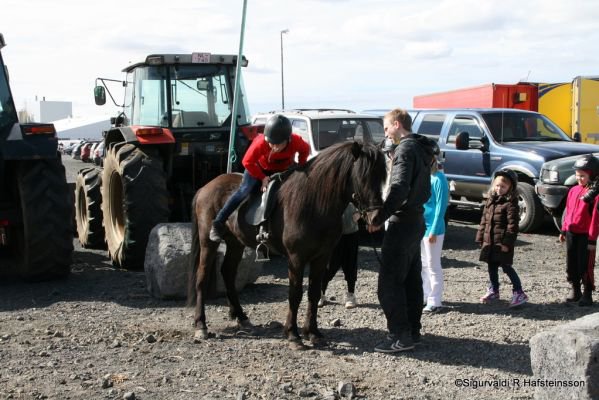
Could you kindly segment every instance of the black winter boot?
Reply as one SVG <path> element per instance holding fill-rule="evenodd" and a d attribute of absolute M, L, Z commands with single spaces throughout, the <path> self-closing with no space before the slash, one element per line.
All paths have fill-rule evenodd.
<path fill-rule="evenodd" d="M 581 286 L 580 282 L 576 282 L 578 283 L 571 283 L 571 287 L 572 289 L 571 294 L 564 300 L 567 302 L 578 302 L 581 298 L 582 297 Z"/>
<path fill-rule="evenodd" d="M 579 302 L 579 306 L 592 306 L 593 303 L 592 298 L 592 287 L 589 285 L 584 285 L 584 290 L 581 298 Z"/>

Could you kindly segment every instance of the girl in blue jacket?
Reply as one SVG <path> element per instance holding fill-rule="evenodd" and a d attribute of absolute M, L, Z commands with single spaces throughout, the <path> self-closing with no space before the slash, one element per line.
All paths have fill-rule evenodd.
<path fill-rule="evenodd" d="M 423 313 L 433 313 L 439 311 L 442 306 L 442 294 L 444 285 L 443 280 L 443 273 L 441 263 L 441 254 L 445 232 L 445 214 L 447 209 L 449 196 L 449 186 L 445 175 L 440 169 L 440 164 L 436 156 L 431 163 L 431 195 L 428 201 L 424 205 L 424 215 L 426 230 L 421 243 L 422 276 L 425 307 Z"/>

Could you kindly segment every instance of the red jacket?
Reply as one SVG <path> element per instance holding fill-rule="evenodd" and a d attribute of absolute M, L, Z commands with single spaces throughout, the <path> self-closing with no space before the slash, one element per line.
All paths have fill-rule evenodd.
<path fill-rule="evenodd" d="M 567 198 L 566 206 L 564 211 L 565 215 L 564 222 L 562 228 L 562 232 L 569 231 L 576 234 L 587 234 L 590 242 L 595 242 L 599 234 L 599 218 L 597 209 L 597 205 L 599 201 L 599 196 L 597 196 L 592 204 L 585 203 L 581 198 L 586 192 L 588 188 L 578 185 L 570 189 Z"/>
<path fill-rule="evenodd" d="M 310 146 L 298 135 L 292 133 L 288 144 L 283 151 L 275 153 L 271 149 L 268 143 L 266 142 L 263 134 L 258 135 L 252 142 L 245 155 L 242 161 L 243 165 L 252 177 L 261 180 L 266 176 L 276 172 L 280 172 L 288 169 L 295 160 L 296 152 L 298 155 L 298 161 L 299 165 L 304 165 L 310 153 Z"/>

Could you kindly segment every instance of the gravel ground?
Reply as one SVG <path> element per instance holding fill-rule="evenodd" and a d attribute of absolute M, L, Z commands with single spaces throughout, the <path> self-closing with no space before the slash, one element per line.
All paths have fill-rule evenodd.
<path fill-rule="evenodd" d="M 360 270 L 357 287 L 358 307 L 348 311 L 343 306 L 345 283 L 340 272 L 331 283 L 327 294 L 338 299 L 319 310 L 319 324 L 329 343 L 325 349 L 290 350 L 280 331 L 287 312 L 287 276 L 285 262 L 279 259 L 265 265 L 263 275 L 241 293 L 241 300 L 252 322 L 259 326 L 259 335 L 254 337 L 236 335 L 234 322 L 228 319 L 226 299 L 212 299 L 207 306 L 208 325 L 216 337 L 197 343 L 193 342 L 192 309 L 185 308 L 183 301 L 160 301 L 147 294 L 144 273 L 113 269 L 104 252 L 83 249 L 76 244 L 71 277 L 65 281 L 31 284 L 4 278 L 0 286 L 0 399 L 298 399 L 340 399 L 340 384 L 346 384 L 341 391 L 363 399 L 512 398 L 533 398 L 534 388 L 513 384 L 531 377 L 529 339 L 538 332 L 597 311 L 597 306 L 585 308 L 562 303 L 567 291 L 564 268 L 565 248 L 557 243 L 557 233 L 548 220 L 540 234 L 520 234 L 514 263 L 531 301 L 519 309 L 508 309 L 509 281 L 502 275 L 502 300 L 493 306 L 477 303 L 486 286 L 486 268 L 478 261 L 478 249 L 473 242 L 479 216 L 477 212 L 453 211 L 446 238 L 442 260 L 445 274 L 444 312 L 423 317 L 423 342 L 415 351 L 394 355 L 377 354 L 372 349 L 385 334 L 385 320 L 376 296 L 378 264 L 371 248 L 361 247 L 359 257 Z M 491 388 L 473 388 L 474 384 L 482 381 L 511 383 L 509 387 Z M 306 303 L 305 295 L 300 310 L 302 322 Z M 459 386 L 458 380 L 468 380 L 470 387 Z"/>

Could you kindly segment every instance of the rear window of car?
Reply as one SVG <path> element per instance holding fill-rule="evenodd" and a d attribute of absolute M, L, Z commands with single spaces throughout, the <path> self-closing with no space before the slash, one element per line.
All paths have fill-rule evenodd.
<path fill-rule="evenodd" d="M 369 143 L 377 143 L 384 138 L 384 132 L 382 120 L 376 118 L 370 119 L 350 118 L 346 119 L 338 118 L 336 119 L 317 119 L 312 121 L 312 130 L 313 142 L 317 150 L 321 150 L 330 146 L 336 143 L 358 140 Z"/>

